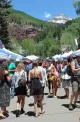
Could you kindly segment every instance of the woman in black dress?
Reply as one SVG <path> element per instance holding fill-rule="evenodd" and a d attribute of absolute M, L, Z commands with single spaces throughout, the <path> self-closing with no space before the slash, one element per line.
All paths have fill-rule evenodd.
<path fill-rule="evenodd" d="M 29 70 L 29 76 L 28 77 L 29 79 L 27 80 L 31 81 L 31 93 L 34 97 L 34 105 L 35 113 L 35 117 L 38 117 L 39 115 L 37 108 L 37 103 L 39 99 L 40 102 L 41 110 L 41 114 L 43 114 L 45 112 L 43 108 L 42 100 L 43 96 L 42 98 L 43 92 L 43 90 L 42 85 L 40 81 L 41 79 L 42 81 L 42 74 L 40 70 L 38 70 L 37 63 L 38 62 L 33 62 L 33 68 L 30 72 Z"/>
<path fill-rule="evenodd" d="M 14 83 L 15 83 L 15 94 L 17 96 L 17 111 L 16 111 L 16 117 L 19 117 L 20 113 L 23 114 L 24 113 L 25 96 L 26 96 L 26 93 L 27 91 L 26 91 L 26 81 L 27 81 L 27 75 L 26 75 L 26 72 L 24 71 L 24 64 L 23 63 L 20 63 L 17 65 L 17 68 L 15 74 L 14 74 Z M 20 78 L 23 77 L 25 81 L 25 84 L 24 81 L 22 81 L 23 82 L 22 85 L 20 84 Z M 19 108 L 21 103 L 21 111 L 19 111 L 20 108 Z M 23 79 L 22 79 L 23 80 Z"/>
<path fill-rule="evenodd" d="M 4 70 L 6 69 L 0 66 L 0 108 L 1 106 L 0 118 L 6 118 L 4 115 L 8 114 L 8 111 L 6 110 L 6 106 L 7 108 L 10 104 L 10 77 L 7 70 Z"/>

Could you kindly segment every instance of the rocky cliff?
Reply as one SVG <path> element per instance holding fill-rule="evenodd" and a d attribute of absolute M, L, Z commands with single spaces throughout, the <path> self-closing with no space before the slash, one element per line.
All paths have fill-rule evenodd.
<path fill-rule="evenodd" d="M 8 28 L 10 36 L 12 36 L 16 37 L 17 40 L 24 40 L 26 38 L 34 38 L 39 32 L 39 30 L 35 27 L 28 25 L 22 25 L 22 26 L 17 24 L 11 23 L 9 24 L 9 28 Z"/>

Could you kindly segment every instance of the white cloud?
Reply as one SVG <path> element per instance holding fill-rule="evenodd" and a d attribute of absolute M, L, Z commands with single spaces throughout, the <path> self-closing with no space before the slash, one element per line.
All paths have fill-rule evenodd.
<path fill-rule="evenodd" d="M 51 14 L 46 11 L 44 14 L 44 17 L 48 19 L 52 16 Z"/>

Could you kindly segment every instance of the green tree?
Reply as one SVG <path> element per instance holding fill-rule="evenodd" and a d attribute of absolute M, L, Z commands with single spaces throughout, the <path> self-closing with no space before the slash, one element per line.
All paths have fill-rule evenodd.
<path fill-rule="evenodd" d="M 35 54 L 42 57 L 45 57 L 44 50 L 44 46 L 42 42 L 43 41 L 39 42 L 40 43 L 36 44 L 36 50 Z"/>
<path fill-rule="evenodd" d="M 25 51 L 26 54 L 24 55 L 31 55 L 35 54 L 35 43 L 33 39 L 24 39 L 22 42 L 22 47 Z"/>
<path fill-rule="evenodd" d="M 11 6 L 10 3 L 11 5 L 11 0 L 0 0 L 0 38 L 6 47 L 9 48 L 10 47 L 9 42 L 9 36 L 8 29 L 9 21 L 8 21 L 10 13 L 8 10 Z"/>
<path fill-rule="evenodd" d="M 50 57 L 54 55 L 55 54 L 60 53 L 60 44 L 58 44 L 57 40 L 55 40 L 52 38 L 47 38 L 43 40 L 38 43 L 36 49 L 36 54 L 45 58 L 46 57 Z"/>

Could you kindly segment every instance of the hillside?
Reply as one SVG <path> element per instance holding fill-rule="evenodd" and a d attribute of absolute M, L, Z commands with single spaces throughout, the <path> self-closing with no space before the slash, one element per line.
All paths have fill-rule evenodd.
<path fill-rule="evenodd" d="M 19 53 L 26 55 L 33 54 L 38 55 L 43 57 L 52 56 L 57 53 L 59 53 L 61 52 L 61 48 L 68 47 L 69 46 L 71 50 L 72 49 L 74 48 L 73 43 L 74 45 L 74 39 L 78 36 L 77 31 L 79 27 L 80 19 L 80 18 L 79 18 L 66 22 L 66 24 L 62 25 L 55 24 L 48 22 L 37 19 L 23 12 L 12 9 L 9 9 L 9 10 L 11 13 L 9 21 L 9 30 L 10 38 L 12 45 L 12 50 Z M 18 50 L 16 47 L 17 44 Z M 62 47 L 61 46 L 62 44 Z"/>
<path fill-rule="evenodd" d="M 17 24 L 22 24 L 35 23 L 37 25 L 39 25 L 45 23 L 44 21 L 37 19 L 21 11 L 10 8 L 9 10 L 11 13 L 11 20 L 12 18 L 15 23 L 17 17 Z M 18 23 L 18 21 L 20 22 L 22 23 Z"/>
<path fill-rule="evenodd" d="M 24 40 L 26 38 L 31 38 L 36 36 L 39 32 L 44 31 L 44 30 L 46 27 L 47 26 L 52 26 L 56 24 L 49 23 L 46 21 L 40 20 L 33 17 L 25 13 L 11 8 L 10 10 L 9 8 L 9 10 L 11 14 L 10 13 L 9 23 L 10 21 L 9 27 L 9 31 L 10 35 L 14 36 L 19 40 Z"/>
<path fill-rule="evenodd" d="M 11 12 L 9 21 L 10 21 L 9 27 L 9 31 L 10 35 L 14 36 L 19 40 L 24 40 L 24 39 L 29 37 L 30 38 L 35 36 L 38 32 L 39 31 L 41 30 L 37 28 L 40 28 L 41 26 L 41 24 L 46 23 L 44 21 L 40 20 L 37 19 L 27 14 L 26 14 L 23 12 L 12 9 L 9 9 L 10 13 Z"/>
<path fill-rule="evenodd" d="M 62 31 L 61 42 L 63 45 L 69 45 L 70 47 L 70 48 L 74 50 L 75 48 L 74 40 L 77 38 L 78 38 L 78 30 L 80 27 L 80 18 L 76 18 L 76 19 L 66 22 L 65 26 L 64 24 L 65 29 Z"/>

